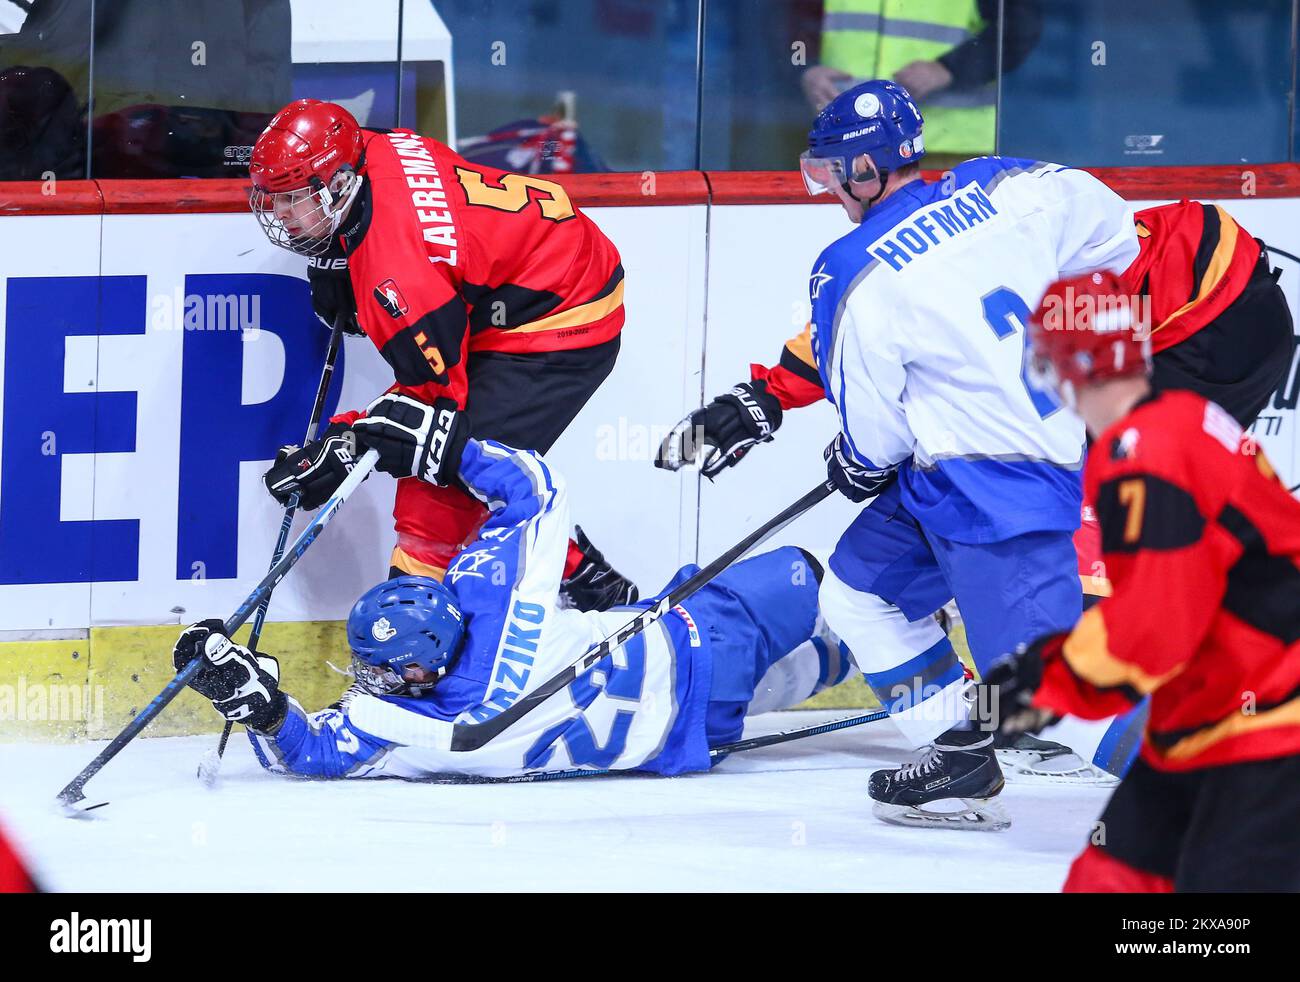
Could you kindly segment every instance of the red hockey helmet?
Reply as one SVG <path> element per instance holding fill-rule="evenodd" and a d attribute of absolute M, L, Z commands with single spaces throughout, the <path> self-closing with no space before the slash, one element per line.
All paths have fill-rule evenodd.
<path fill-rule="evenodd" d="M 1060 390 L 1069 405 L 1075 405 L 1075 387 L 1122 377 L 1149 373 L 1151 366 L 1149 300 L 1126 292 L 1118 277 L 1109 271 L 1100 271 L 1059 280 L 1051 285 L 1031 318 L 1032 369 L 1047 382 Z"/>
<path fill-rule="evenodd" d="M 272 243 L 303 255 L 317 255 L 325 251 L 360 187 L 359 167 L 363 145 L 362 130 L 353 116 L 342 106 L 313 99 L 301 99 L 289 104 L 274 116 L 254 144 L 249 167 L 251 181 L 250 206 Z"/>

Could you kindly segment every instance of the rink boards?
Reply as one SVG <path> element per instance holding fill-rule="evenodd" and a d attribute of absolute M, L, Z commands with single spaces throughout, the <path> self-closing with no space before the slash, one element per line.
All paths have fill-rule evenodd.
<path fill-rule="evenodd" d="M 281 511 L 261 488 L 260 476 L 279 444 L 301 441 L 328 334 L 310 312 L 304 261 L 269 245 L 252 218 L 225 205 L 208 214 L 179 197 L 172 213 L 125 213 L 72 194 L 63 215 L 57 193 L 35 207 L 10 208 L 0 228 L 0 592 L 0 737 L 67 738 L 113 730 L 151 697 L 171 674 L 166 655 L 179 624 L 230 613 L 265 570 Z M 612 560 L 645 588 L 656 589 L 682 563 L 708 560 L 817 483 L 823 472 L 821 449 L 835 432 L 834 415 L 824 404 L 788 414 L 776 439 L 713 484 L 655 469 L 650 460 L 667 427 L 704 399 L 747 377 L 750 361 L 775 362 L 783 341 L 807 321 L 807 272 L 821 247 L 848 229 L 839 208 L 799 203 L 738 203 L 715 182 L 703 194 L 593 195 L 589 213 L 621 250 L 627 277 L 627 320 L 619 364 L 549 457 L 569 484 L 573 516 Z M 361 592 L 387 574 L 394 482 L 381 475 L 369 480 L 274 596 L 265 647 L 286 662 L 285 676 L 305 701 L 327 701 L 342 685 L 323 661 L 346 661 L 338 623 Z M 1252 234 L 1293 254 L 1300 254 L 1300 197 L 1220 199 Z M 1259 441 L 1289 485 L 1298 479 L 1295 408 L 1300 382 L 1294 366 L 1257 426 Z M 391 373 L 367 340 L 348 340 L 328 410 L 362 407 L 391 384 Z M 785 530 L 777 540 L 827 552 L 854 512 L 849 502 L 834 498 Z M 186 700 L 159 720 L 160 732 L 191 732 L 211 726 L 213 715 L 199 700 Z M 1274 256 L 1294 312 L 1300 292 L 1298 264 Z M 1166 198 L 1134 200 L 1135 209 Z"/>

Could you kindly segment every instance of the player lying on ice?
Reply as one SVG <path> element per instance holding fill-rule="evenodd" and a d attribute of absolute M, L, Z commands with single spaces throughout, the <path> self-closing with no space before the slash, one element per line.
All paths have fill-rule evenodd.
<path fill-rule="evenodd" d="M 819 636 L 818 586 L 822 567 L 797 547 L 782 547 L 733 566 L 477 751 L 451 752 L 452 723 L 489 720 L 569 665 L 631 618 L 632 606 L 601 613 L 562 608 L 559 599 L 568 541 L 568 510 L 563 481 L 536 453 L 470 440 L 459 459 L 461 481 L 492 511 L 477 540 L 453 559 L 444 582 L 412 574 L 381 583 L 361 596 L 347 622 L 355 681 L 337 705 L 311 714 L 279 689 L 276 659 L 252 653 L 218 634 L 220 621 L 205 621 L 183 631 L 173 654 L 178 668 L 206 652 L 207 661 L 192 683 L 226 718 L 246 724 L 262 761 L 273 770 L 314 777 L 423 777 L 445 773 L 497 777 L 573 768 L 634 769 L 670 775 L 710 768 L 709 749 L 740 738 L 746 714 L 786 707 L 847 676 L 852 663 L 834 639 Z M 672 581 L 678 583 L 696 570 L 687 566 Z"/>
<path fill-rule="evenodd" d="M 1152 702 L 1139 757 L 1112 796 L 1097 827 L 1103 831 L 1075 860 L 1064 888 L 1068 891 L 1300 891 L 1300 509 L 1263 454 L 1228 411 L 1194 393 L 1163 388 L 1152 372 L 1150 325 L 1134 314 L 1134 298 L 1116 277 L 1102 273 L 1055 283 L 1033 320 L 1033 358 L 1085 420 L 1095 440 L 1087 462 L 1086 484 L 1100 521 L 1103 552 L 1113 591 L 1066 630 L 1044 634 L 990 673 L 1002 683 L 1004 729 L 1031 725 L 1047 711 L 1096 719 L 1122 712 L 1147 695 Z M 1076 306 L 1061 304 L 1066 295 L 1089 302 Z"/>

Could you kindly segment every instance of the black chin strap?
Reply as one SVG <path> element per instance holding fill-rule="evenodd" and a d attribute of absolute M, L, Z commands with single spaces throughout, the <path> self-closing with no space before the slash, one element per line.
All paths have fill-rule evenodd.
<path fill-rule="evenodd" d="M 865 172 L 856 173 L 852 175 L 850 180 L 842 183 L 841 187 L 849 196 L 863 205 L 864 211 L 870 207 L 883 195 L 890 172 L 882 169 L 878 170 L 873 169 L 873 173 L 869 174 Z M 874 176 L 879 179 L 879 189 L 876 194 L 865 201 L 857 196 L 851 189 L 852 182 L 862 182 L 870 179 Z"/>

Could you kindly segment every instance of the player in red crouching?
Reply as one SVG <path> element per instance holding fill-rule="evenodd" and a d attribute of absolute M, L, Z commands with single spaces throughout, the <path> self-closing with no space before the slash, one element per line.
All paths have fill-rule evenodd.
<path fill-rule="evenodd" d="M 617 249 L 556 183 L 471 164 L 447 146 L 407 130 L 364 130 L 344 107 L 304 98 L 281 109 L 257 140 L 250 160 L 251 208 L 273 243 L 308 258 L 314 308 L 330 324 L 341 312 L 350 331 L 368 336 L 392 368 L 397 383 L 364 411 L 338 415 L 321 437 L 305 447 L 285 447 L 266 476 L 267 489 L 283 504 L 295 493 L 309 510 L 325 502 L 350 470 L 358 441 L 380 452 L 379 469 L 399 479 L 394 510 L 397 540 L 391 559 L 392 575 L 421 574 L 441 579 L 450 560 L 475 537 L 489 510 L 462 487 L 455 474 L 460 451 L 469 437 L 494 440 L 518 449 L 547 452 L 613 369 L 624 321 L 623 270 Z M 579 609 L 601 609 L 637 600 L 636 587 L 610 567 L 579 531 L 569 550 L 564 596 Z"/>
<path fill-rule="evenodd" d="M 1096 505 L 1112 593 L 1083 614 L 1071 632 L 1037 639 L 1001 665 L 1006 725 L 1030 724 L 1044 710 L 1100 719 L 1124 711 L 1150 694 L 1151 712 L 1138 759 L 1105 808 L 1095 841 L 1075 860 L 1065 885 L 1066 891 L 1300 891 L 1300 506 L 1283 487 L 1265 457 L 1226 410 L 1192 392 L 1152 389 L 1149 331 L 1116 277 L 1098 273 L 1054 284 L 1033 319 L 1033 356 L 1037 370 L 1054 376 L 1066 401 L 1083 417 L 1095 439 L 1086 465 L 1085 492 Z M 1053 316 L 1067 290 L 1091 302 L 1072 305 L 1072 316 Z"/>

